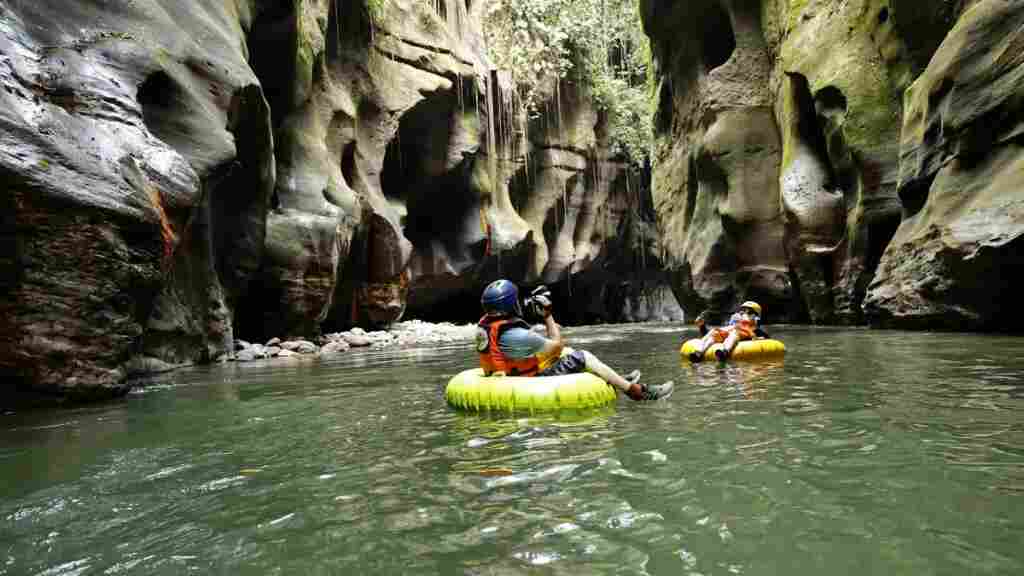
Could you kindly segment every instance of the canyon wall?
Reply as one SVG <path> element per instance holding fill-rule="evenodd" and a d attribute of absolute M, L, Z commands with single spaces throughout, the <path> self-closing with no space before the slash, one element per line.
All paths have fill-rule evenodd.
<path fill-rule="evenodd" d="M 1017 264 L 1024 191 L 1020 186 L 1018 109 L 1021 96 L 1019 29 L 1024 3 L 980 0 L 923 3 L 897 0 L 702 0 L 683 3 L 645 0 L 641 4 L 646 30 L 651 37 L 657 102 L 653 194 L 667 267 L 676 280 L 673 286 L 684 309 L 722 312 L 747 297 L 764 301 L 768 321 L 809 321 L 817 323 L 868 323 L 890 326 L 1019 330 L 1018 316 L 1007 303 L 1020 284 L 1009 271 Z"/>
<path fill-rule="evenodd" d="M 488 60 L 479 28 L 484 2 L 409 0 L 378 2 L 330 0 L 122 0 L 100 3 L 41 0 L 0 4 L 0 199 L 5 207 L 0 224 L 0 397 L 39 396 L 90 399 L 124 394 L 131 376 L 189 363 L 229 360 L 239 339 L 262 341 L 274 336 L 308 336 L 356 325 L 378 328 L 404 316 L 448 320 L 475 320 L 481 287 L 501 275 L 527 286 L 551 283 L 564 321 L 680 320 L 682 313 L 663 273 L 646 175 L 607 153 L 600 115 L 585 90 L 569 79 L 552 92 L 542 114 L 528 122 L 515 103 L 507 83 Z"/>

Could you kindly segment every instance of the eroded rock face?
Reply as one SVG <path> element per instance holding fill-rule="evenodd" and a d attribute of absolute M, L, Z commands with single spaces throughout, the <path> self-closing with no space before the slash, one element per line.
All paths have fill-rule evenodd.
<path fill-rule="evenodd" d="M 779 59 L 775 77 L 776 113 L 783 135 L 783 161 L 780 172 L 780 184 L 787 223 L 786 250 L 809 317 L 814 322 L 861 323 L 861 302 L 882 250 L 898 224 L 900 211 L 895 189 L 898 166 L 897 147 L 901 94 L 920 68 L 911 55 L 900 24 L 929 15 L 923 11 L 903 11 L 886 1 L 864 1 L 843 3 L 809 2 L 798 10 L 779 2 L 766 25 L 767 36 L 779 38 Z"/>
<path fill-rule="evenodd" d="M 646 178 L 610 154 L 603 132 L 603 121 L 589 93 L 571 80 L 549 88 L 540 116 L 527 123 L 525 111 L 516 107 L 502 77 L 493 73 L 487 81 L 496 101 L 482 103 L 491 116 L 484 116 L 480 151 L 455 166 L 442 181 L 451 203 L 409 203 L 405 231 L 414 243 L 407 310 L 416 316 L 436 320 L 474 320 L 480 315 L 479 296 L 485 284 L 499 277 L 510 278 L 525 291 L 542 282 L 552 287 L 560 320 L 569 323 L 682 319 L 682 310 L 666 288 L 668 281 L 659 259 L 661 247 L 654 229 Z M 453 131 L 452 142 L 467 142 L 462 128 Z M 421 168 L 417 182 L 431 182 L 430 172 Z M 456 126 L 469 125 L 475 115 L 465 115 Z"/>
<path fill-rule="evenodd" d="M 365 3 L 328 0 L 197 2 L 70 3 L 46 0 L 0 5 L 0 200 L 6 208 L 0 221 L 0 310 L 3 321 L 0 375 L 20 389 L 93 398 L 125 392 L 127 374 L 232 357 L 236 338 L 265 342 L 271 337 L 313 337 L 326 329 L 388 325 L 410 311 L 450 319 L 476 315 L 481 286 L 500 274 L 526 285 L 548 280 L 568 299 L 585 290 L 600 296 L 580 318 L 602 320 L 662 319 L 682 315 L 665 291 L 646 187 L 607 153 L 599 135 L 601 121 L 585 96 L 563 89 L 569 114 L 530 130 L 516 113 L 507 84 L 485 58 L 478 23 L 485 2 L 391 0 L 371 14 Z"/>
<path fill-rule="evenodd" d="M 221 349 L 231 335 L 225 286 L 235 289 L 252 267 L 260 232 L 247 227 L 260 220 L 259 197 L 268 191 L 273 171 L 256 166 L 272 147 L 269 134 L 250 113 L 265 109 L 256 79 L 245 62 L 243 29 L 249 17 L 249 6 L 235 3 L 141 0 L 128 5 L 52 2 L 0 4 L 0 173 L 3 210 L 0 311 L 4 323 L 0 359 L 6 398 L 20 388 L 86 397 L 123 393 L 126 361 L 141 349 L 145 329 L 179 331 L 201 348 Z M 225 218 L 220 184 L 232 180 L 232 165 L 237 162 L 253 169 L 241 180 L 253 186 Z M 231 260 L 218 263 L 210 254 L 211 221 L 223 218 Z M 188 271 L 176 266 L 185 252 L 200 255 Z M 252 137 L 241 154 L 235 136 L 243 132 Z M 176 311 L 172 300 L 189 301 Z"/>
<path fill-rule="evenodd" d="M 669 264 L 679 281 L 675 287 L 686 309 L 708 306 L 719 310 L 747 297 L 769 301 L 766 313 L 770 318 L 846 323 L 863 321 L 861 304 L 882 254 L 900 220 L 901 208 L 897 190 L 900 161 L 898 152 L 902 94 L 929 59 L 960 8 L 954 3 L 921 3 L 862 0 L 838 3 L 822 0 L 804 2 L 720 0 L 675 3 L 642 1 L 644 22 L 653 43 L 660 98 L 657 120 L 659 135 L 654 191 Z"/>
<path fill-rule="evenodd" d="M 659 139 L 652 187 L 667 265 L 675 274 L 673 287 L 683 308 L 693 313 L 709 308 L 720 313 L 746 298 L 762 301 L 769 317 L 785 317 L 784 310 L 794 296 L 783 246 L 784 225 L 779 198 L 779 168 L 782 151 L 779 132 L 772 110 L 772 94 L 769 89 L 771 70 L 768 45 L 764 39 L 760 21 L 760 6 L 751 2 L 723 3 L 710 1 L 679 3 L 646 2 L 642 5 L 656 59 L 660 101 L 655 123 Z"/>
<path fill-rule="evenodd" d="M 882 259 L 865 303 L 866 312 L 878 323 L 903 326 L 933 326 L 957 329 L 1020 330 L 1021 315 L 1018 300 L 1022 285 L 1018 272 L 1024 262 L 1024 155 L 1021 144 L 1024 133 L 1024 50 L 1024 12 L 1018 2 L 978 1 L 962 16 L 907 93 L 902 131 L 899 193 L 905 216 Z"/>
<path fill-rule="evenodd" d="M 458 1 L 439 4 L 397 0 L 386 4 L 386 10 L 372 19 L 363 4 L 310 0 L 287 7 L 267 10 L 257 16 L 253 35 L 260 47 L 254 51 L 253 66 L 269 90 L 277 144 L 277 179 L 272 216 L 268 220 L 268 253 L 261 272 L 261 289 L 249 296 L 245 306 L 263 320 L 247 329 L 247 333 L 306 335 L 318 332 L 322 325 L 386 324 L 402 317 L 409 264 L 416 234 L 407 218 L 445 193 L 443 179 L 480 146 L 476 132 L 461 125 L 466 95 L 479 93 L 478 80 L 486 66 L 474 42 L 473 15 Z"/>

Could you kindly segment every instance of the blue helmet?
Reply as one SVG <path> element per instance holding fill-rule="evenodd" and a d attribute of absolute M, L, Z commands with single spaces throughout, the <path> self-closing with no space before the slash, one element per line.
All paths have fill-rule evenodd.
<path fill-rule="evenodd" d="M 485 313 L 490 314 L 500 313 L 518 316 L 522 316 L 522 311 L 519 303 L 518 294 L 518 290 L 515 284 L 505 279 L 500 279 L 489 284 L 484 290 L 481 297 L 481 304 Z"/>

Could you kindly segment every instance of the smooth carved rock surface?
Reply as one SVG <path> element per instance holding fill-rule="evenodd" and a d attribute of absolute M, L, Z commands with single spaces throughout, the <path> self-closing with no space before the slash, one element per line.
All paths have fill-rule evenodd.
<path fill-rule="evenodd" d="M 665 287 L 669 283 L 659 259 L 660 251 L 644 175 L 632 172 L 624 162 L 610 156 L 602 130 L 603 121 L 588 91 L 568 80 L 556 88 L 548 87 L 548 99 L 539 117 L 530 121 L 511 105 L 507 89 L 495 90 L 493 154 L 489 153 L 491 127 L 482 124 L 481 151 L 458 169 L 469 181 L 446 177 L 447 192 L 462 202 L 453 204 L 409 202 L 405 231 L 414 244 L 409 280 L 408 312 L 429 319 L 475 319 L 479 314 L 479 292 L 488 281 L 500 276 L 512 279 L 526 289 L 542 282 L 552 286 L 559 318 L 571 323 L 683 318 L 681 308 Z M 418 179 L 419 187 L 431 190 L 429 171 L 422 168 Z M 489 86 L 504 86 L 502 77 L 493 75 Z M 426 209 L 431 211 L 427 225 L 423 225 Z M 449 237 L 437 230 L 458 232 Z M 403 134 L 402 143 L 412 140 Z"/>
<path fill-rule="evenodd" d="M 745 298 L 762 300 L 770 317 L 784 317 L 786 304 L 793 296 L 783 244 L 784 225 L 779 200 L 780 135 L 772 111 L 771 64 L 760 21 L 760 7 L 753 3 L 723 3 L 708 1 L 682 3 L 642 2 L 644 21 L 652 41 L 660 87 L 660 105 L 655 120 L 657 128 L 656 166 L 653 177 L 653 193 L 667 266 L 675 273 L 674 289 L 684 309 L 694 315 L 706 308 L 723 312 Z"/>
<path fill-rule="evenodd" d="M 1024 132 L 1024 12 L 1018 2 L 982 0 L 966 10 L 907 94 L 901 143 L 900 188 L 904 218 L 883 257 L 864 307 L 876 321 L 889 325 L 932 326 L 959 329 L 1019 330 L 1021 317 L 1018 301 L 1023 286 L 1018 273 L 1024 260 L 1024 150 L 1021 145 Z"/>
<path fill-rule="evenodd" d="M 386 324 L 402 316 L 416 235 L 406 219 L 419 218 L 418 207 L 439 192 L 444 177 L 465 157 L 480 147 L 474 126 L 466 128 L 461 121 L 465 94 L 480 94 L 486 65 L 476 42 L 475 14 L 468 14 L 462 2 L 446 2 L 447 22 L 428 2 L 389 1 L 380 21 L 372 25 L 360 4 L 321 0 L 296 3 L 294 9 L 258 20 L 253 35 L 267 47 L 254 52 L 254 67 L 266 86 L 273 86 L 271 104 L 275 122 L 278 176 L 273 217 L 268 222 L 268 254 L 263 266 L 261 290 L 249 297 L 247 307 L 261 310 L 259 326 L 246 326 L 248 332 L 262 330 L 264 336 L 280 333 L 299 335 L 317 333 L 322 325 L 339 326 L 357 322 Z M 269 46 L 290 45 L 295 49 L 282 55 Z"/>
<path fill-rule="evenodd" d="M 647 176 L 610 154 L 602 124 L 603 120 L 587 88 L 567 80 L 552 92 L 547 114 L 530 124 L 527 159 L 513 186 L 513 195 L 520 214 L 530 227 L 535 247 L 526 271 L 527 282 L 541 282 L 553 287 L 559 319 L 572 323 L 582 323 L 682 319 L 682 311 L 668 287 L 670 281 L 660 260 L 661 244 L 656 233 Z"/>
<path fill-rule="evenodd" d="M 652 40 L 658 91 L 656 162 L 653 189 L 668 265 L 678 280 L 674 287 L 687 310 L 728 307 L 743 297 L 761 298 L 771 303 L 769 316 L 819 322 L 860 322 L 865 293 L 883 252 L 900 221 L 901 205 L 896 186 L 900 169 L 899 141 L 903 93 L 929 60 L 963 3 L 922 3 L 861 0 L 839 3 L 823 0 L 805 2 L 717 0 L 681 3 L 644 0 L 641 4 L 645 27 Z M 739 205 L 755 216 L 741 225 L 730 211 Z M 721 114 L 744 116 L 742 122 L 719 124 Z M 733 131 L 754 143 L 741 143 L 739 138 L 714 136 L 716 131 L 723 135 Z M 753 259 L 744 259 L 745 245 L 759 247 Z"/>
<path fill-rule="evenodd" d="M 263 342 L 273 336 L 306 337 L 354 325 L 386 325 L 410 312 L 453 320 L 476 314 L 481 286 L 501 274 L 526 285 L 548 279 L 566 300 L 587 290 L 602 297 L 579 318 L 598 321 L 681 318 L 681 311 L 667 293 L 646 185 L 606 152 L 600 136 L 601 119 L 587 97 L 564 87 L 565 116 L 550 114 L 531 127 L 514 114 L 507 82 L 485 58 L 478 20 L 486 2 L 391 0 L 372 25 L 363 3 L 326 0 L 139 1 L 88 3 L 42 0 L 0 4 L 0 199 L 6 208 L 0 221 L 0 315 L 3 319 L 0 373 L 13 389 L 94 398 L 125 392 L 126 374 L 233 357 L 236 338 Z M 238 357 L 266 356 L 245 348 Z"/>
<path fill-rule="evenodd" d="M 260 107 L 258 82 L 245 62 L 243 29 L 251 16 L 248 5 L 238 3 L 141 0 L 135 3 L 103 5 L 61 2 L 3 3 L 0 8 L 0 194 L 3 204 L 0 315 L 3 319 L 0 367 L 8 396 L 24 386 L 38 392 L 87 397 L 124 392 L 125 363 L 138 348 L 153 311 L 171 309 L 162 293 L 173 292 L 165 277 L 182 250 L 204 251 L 204 222 L 194 222 L 198 205 L 220 206 L 216 186 L 240 155 L 232 132 L 251 121 L 240 117 L 241 111 Z M 246 275 L 237 268 L 220 269 L 209 259 L 194 268 L 211 281 L 200 289 L 207 295 L 191 313 L 204 319 L 181 323 L 176 327 L 203 343 L 211 333 L 221 348 L 225 299 L 221 287 Z M 270 139 L 261 142 L 256 128 L 254 149 L 269 149 Z M 232 214 L 235 227 L 247 217 L 242 209 Z M 233 245 L 246 263 L 244 239 Z M 254 175 L 252 197 L 260 195 L 259 177 Z"/>
<path fill-rule="evenodd" d="M 808 315 L 814 322 L 862 322 L 861 302 L 881 252 L 899 221 L 899 205 L 896 193 L 901 94 L 919 69 L 910 54 L 905 35 L 907 18 L 920 16 L 886 1 L 862 0 L 847 3 L 809 2 L 797 12 L 787 3 L 779 2 L 766 24 L 767 35 L 779 38 L 779 62 L 774 88 L 779 95 L 775 108 L 785 140 L 781 183 L 787 218 L 787 250 Z"/>

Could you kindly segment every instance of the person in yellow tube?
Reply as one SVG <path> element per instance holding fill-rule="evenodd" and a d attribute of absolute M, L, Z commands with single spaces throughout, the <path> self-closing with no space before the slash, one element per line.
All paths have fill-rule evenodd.
<path fill-rule="evenodd" d="M 484 315 L 478 323 L 476 345 L 481 367 L 486 376 L 500 371 L 508 376 L 552 376 L 584 372 L 593 373 L 624 393 L 629 398 L 639 401 L 667 398 L 675 387 L 671 381 L 657 385 L 639 384 L 640 370 L 635 370 L 623 377 L 588 351 L 577 350 L 563 356 L 564 341 L 552 314 L 552 304 L 549 291 L 541 285 L 527 300 L 531 310 L 544 319 L 547 337 L 534 332 L 524 320 L 516 285 L 508 280 L 502 279 L 491 283 L 484 290 L 481 299 Z"/>
<path fill-rule="evenodd" d="M 725 326 L 708 329 L 705 324 L 704 314 L 699 315 L 695 321 L 703 340 L 689 356 L 691 362 L 699 362 L 703 360 L 705 351 L 715 343 L 723 343 L 722 347 L 715 351 L 717 357 L 721 362 L 727 359 L 740 341 L 754 339 L 755 337 L 768 338 L 768 334 L 760 326 L 761 306 L 753 301 L 747 301 L 740 305 L 738 311 L 731 316 L 729 323 Z"/>

